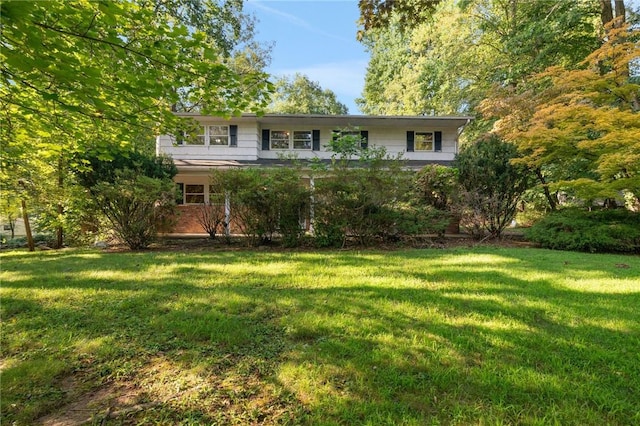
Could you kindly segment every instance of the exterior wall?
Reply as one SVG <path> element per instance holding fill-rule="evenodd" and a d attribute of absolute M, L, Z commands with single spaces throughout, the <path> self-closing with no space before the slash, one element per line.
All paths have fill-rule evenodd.
<path fill-rule="evenodd" d="M 357 130 L 368 130 L 368 146 L 384 146 L 389 154 L 393 156 L 402 153 L 405 160 L 433 160 L 452 161 L 457 151 L 457 129 L 438 128 L 432 127 L 401 128 L 379 127 L 361 127 Z M 302 150 L 258 150 L 258 158 L 271 159 L 278 159 L 283 156 L 292 155 L 300 159 L 311 159 L 315 158 L 330 159 L 332 154 L 326 147 L 329 143 L 333 133 L 339 127 L 316 126 L 312 128 L 299 126 L 285 126 L 279 125 L 267 127 L 263 124 L 263 128 L 271 130 L 320 130 L 320 151 Z M 406 152 L 407 147 L 406 134 L 408 130 L 417 131 L 442 131 L 442 152 L 428 151 Z"/>
<path fill-rule="evenodd" d="M 245 118 L 228 121 L 208 117 L 198 118 L 202 125 L 211 125 L 220 124 L 225 125 L 234 124 L 238 126 L 238 138 L 237 147 L 192 145 L 174 145 L 172 138 L 165 135 L 157 137 L 157 154 L 163 153 L 168 154 L 177 160 L 222 160 L 255 161 L 259 159 L 279 159 L 284 156 L 292 156 L 302 159 L 331 159 L 331 154 L 326 147 L 334 131 L 346 127 L 340 125 L 300 124 L 259 122 L 257 118 Z M 416 122 L 397 124 L 388 123 L 383 126 L 364 125 L 358 126 L 358 130 L 368 130 L 368 146 L 384 146 L 391 155 L 402 153 L 406 160 L 426 161 L 452 161 L 457 151 L 458 129 L 456 125 L 431 125 L 427 122 Z M 262 129 L 291 131 L 300 130 L 320 130 L 320 150 L 262 150 Z M 442 131 L 442 148 L 440 152 L 428 151 L 407 152 L 407 131 L 421 132 L 426 131 L 431 132 Z"/>
<path fill-rule="evenodd" d="M 156 154 L 165 153 L 176 159 L 192 160 L 197 159 L 234 160 L 247 161 L 254 161 L 258 158 L 259 140 L 257 122 L 249 123 L 244 122 L 238 124 L 238 135 L 237 146 L 232 147 L 226 146 L 188 145 L 175 145 L 173 140 L 170 136 L 166 135 L 159 136 L 156 140 Z M 223 121 L 202 121 L 202 125 L 211 125 L 218 124 L 229 125 L 229 122 Z"/>

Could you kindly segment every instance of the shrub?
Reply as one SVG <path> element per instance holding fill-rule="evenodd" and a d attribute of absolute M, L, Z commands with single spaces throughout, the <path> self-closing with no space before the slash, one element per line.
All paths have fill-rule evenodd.
<path fill-rule="evenodd" d="M 476 237 L 480 237 L 487 231 L 490 237 L 499 238 L 502 232 L 511 222 L 516 212 L 516 208 L 522 194 L 530 187 L 531 181 L 530 173 L 524 166 L 514 165 L 511 161 L 517 157 L 517 151 L 515 146 L 502 140 L 495 135 L 491 134 L 474 143 L 464 147 L 456 157 L 455 164 L 459 173 L 459 182 L 462 187 L 462 197 L 465 208 L 465 216 L 470 225 L 472 234 Z"/>
<path fill-rule="evenodd" d="M 156 237 L 159 231 L 170 228 L 175 216 L 174 192 L 175 186 L 170 180 L 157 179 L 141 175 L 132 170 L 122 170 L 117 173 L 113 182 L 99 182 L 90 189 L 95 202 L 110 222 L 117 236 L 121 239 L 132 249 L 139 249 L 146 248 Z"/>
<path fill-rule="evenodd" d="M 175 218 L 175 186 L 172 181 L 173 176 L 178 172 L 170 157 L 149 155 L 139 152 L 130 152 L 116 151 L 105 157 L 97 152 L 87 152 L 77 163 L 85 165 L 76 170 L 76 176 L 81 186 L 87 189 L 95 206 L 108 220 L 117 236 L 132 249 L 146 248 L 156 237 L 158 232 L 169 228 Z"/>
<path fill-rule="evenodd" d="M 549 214 L 525 231 L 525 236 L 528 240 L 538 243 L 544 247 L 554 249 L 593 252 L 617 252 L 636 253 L 640 252 L 640 213 L 634 213 L 624 209 L 619 209 L 588 211 L 570 208 L 557 211 Z"/>
<path fill-rule="evenodd" d="M 299 245 L 305 230 L 302 225 L 308 214 L 310 195 L 309 190 L 301 179 L 301 173 L 295 168 L 282 168 L 278 169 L 230 169 L 213 171 L 211 177 L 211 184 L 214 192 L 229 194 L 232 219 L 252 245 L 271 242 L 276 233 L 280 235 L 284 245 L 290 247 Z"/>

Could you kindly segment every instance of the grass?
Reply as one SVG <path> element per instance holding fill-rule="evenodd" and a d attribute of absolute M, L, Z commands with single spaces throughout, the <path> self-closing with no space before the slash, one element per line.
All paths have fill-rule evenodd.
<path fill-rule="evenodd" d="M 501 424 L 623 425 L 640 424 L 640 257 L 600 255 L 529 249 L 479 247 L 441 250 L 369 251 L 341 251 L 310 253 L 254 251 L 238 252 L 208 251 L 116 253 L 70 250 L 29 253 L 18 251 L 1 253 L 2 375 L 1 424 L 55 423 L 62 420 L 100 424 L 243 424 L 362 425 Z"/>

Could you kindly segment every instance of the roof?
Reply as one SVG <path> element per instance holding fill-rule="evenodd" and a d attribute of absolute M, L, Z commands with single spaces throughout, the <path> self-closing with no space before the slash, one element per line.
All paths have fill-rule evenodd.
<path fill-rule="evenodd" d="M 184 159 L 174 159 L 174 164 L 182 171 L 199 171 L 203 172 L 212 169 L 241 168 L 244 167 L 290 167 L 297 163 L 303 167 L 307 166 L 311 167 L 312 162 L 305 160 L 260 159 L 251 161 L 245 160 L 219 160 L 197 159 L 186 160 Z M 404 164 L 407 169 L 418 170 L 425 166 L 430 164 L 451 165 L 452 161 L 424 160 L 404 160 Z M 325 164 L 329 164 L 332 160 L 319 160 Z"/>
<path fill-rule="evenodd" d="M 422 126 L 445 127 L 461 127 L 469 123 L 474 118 L 470 116 L 393 116 L 371 115 L 332 115 L 310 114 L 265 114 L 261 116 L 254 114 L 245 113 L 238 117 L 230 117 L 229 121 L 239 122 L 254 121 L 264 125 L 275 124 L 324 124 L 328 126 L 350 127 L 365 127 L 369 126 L 382 127 L 407 127 Z M 223 117 L 208 116 L 197 113 L 178 113 L 177 115 L 182 117 L 201 118 L 212 118 L 219 119 Z"/>

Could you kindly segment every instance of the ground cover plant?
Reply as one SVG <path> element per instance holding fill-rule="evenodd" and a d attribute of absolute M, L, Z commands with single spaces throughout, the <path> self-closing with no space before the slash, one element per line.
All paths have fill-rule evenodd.
<path fill-rule="evenodd" d="M 325 251 L 313 252 L 208 250 L 121 252 L 70 249 L 44 252 L 7 251 L 0 253 L 2 312 L 2 424 L 54 424 L 58 422 L 105 424 L 347 424 L 394 425 L 454 424 L 537 424 L 624 425 L 640 423 L 640 257 L 632 256 L 477 246 L 466 248 L 383 251 Z"/>

